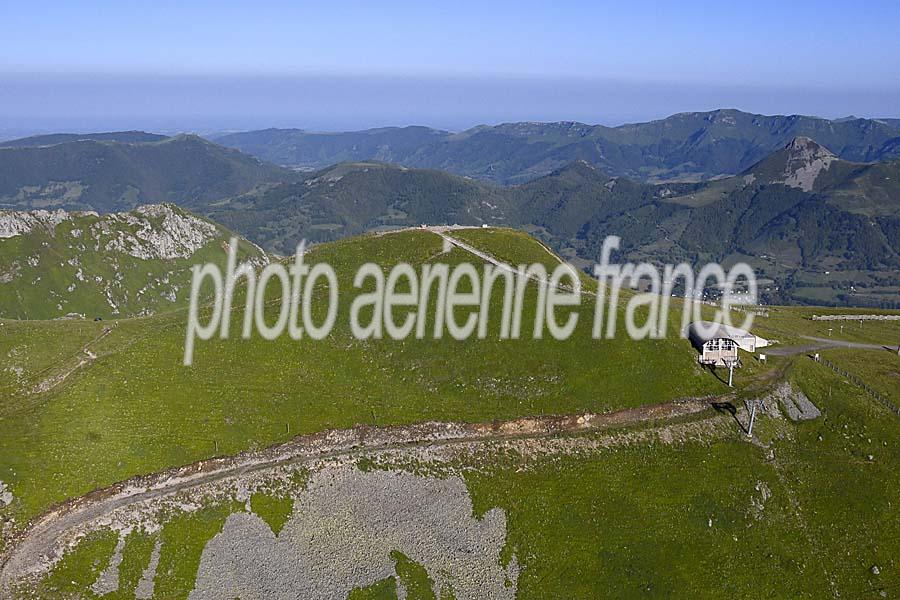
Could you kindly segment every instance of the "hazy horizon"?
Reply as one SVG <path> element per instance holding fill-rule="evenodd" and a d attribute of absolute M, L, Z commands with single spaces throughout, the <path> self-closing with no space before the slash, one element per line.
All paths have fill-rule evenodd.
<path fill-rule="evenodd" d="M 323 131 L 359 130 L 373 127 L 419 125 L 455 131 L 478 125 L 522 121 L 575 121 L 612 126 L 661 118 L 677 113 L 730 108 L 761 114 L 801 114 L 833 119 L 851 115 L 868 118 L 900 118 L 895 101 L 900 93 L 822 88 L 812 95 L 808 88 L 784 88 L 775 90 L 766 87 L 671 84 L 566 78 L 480 78 L 307 76 L 303 77 L 120 76 L 107 74 L 90 78 L 69 74 L 50 77 L 35 75 L 0 76 L 3 92 L 0 96 L 0 137 L 67 131 L 76 133 L 136 129 L 166 133 L 185 131 L 204 133 L 283 127 Z"/>
<path fill-rule="evenodd" d="M 403 1 L 380 4 L 353 2 L 312 7 L 284 0 L 248 5 L 226 1 L 164 2 L 142 5 L 86 0 L 78 3 L 44 0 L 39 7 L 23 3 L 6 5 L 0 28 L 7 49 L 0 57 L 0 134 L 131 129 L 202 132 L 282 127 L 332 131 L 415 124 L 450 130 L 510 121 L 575 121 L 607 125 L 646 121 L 672 114 L 728 107 L 761 114 L 801 114 L 832 118 L 848 116 L 900 118 L 900 39 L 893 25 L 900 21 L 900 4 L 881 0 L 866 3 L 864 10 L 804 0 L 787 4 L 766 0 L 749 5 L 710 6 L 698 0 L 669 5 L 639 0 L 626 3 L 568 0 L 552 5 L 533 2 L 478 2 L 462 0 L 449 6 Z"/>

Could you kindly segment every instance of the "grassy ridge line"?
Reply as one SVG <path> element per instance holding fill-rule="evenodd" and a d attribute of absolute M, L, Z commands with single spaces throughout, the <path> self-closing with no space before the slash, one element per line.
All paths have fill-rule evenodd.
<path fill-rule="evenodd" d="M 261 185 L 299 180 L 298 174 L 207 141 L 194 135 L 179 135 L 161 140 L 137 142 L 84 140 L 66 141 L 48 146 L 16 147 L 0 148 L 0 203 L 19 209 L 43 208 L 113 212 L 132 209 L 145 203 L 176 202 L 190 208 L 203 208 L 220 199 L 233 197 Z"/>
<path fill-rule="evenodd" d="M 563 264 L 569 265 L 577 274 L 581 282 L 583 293 L 591 295 L 597 293 L 598 283 L 593 277 L 571 265 L 540 240 L 516 229 L 499 228 L 473 229 L 452 230 L 449 235 L 485 252 L 501 261 L 514 267 L 520 264 L 541 264 L 546 268 L 549 276 L 558 265 Z M 631 295 L 631 289 L 621 289 L 621 296 L 626 299 Z"/>

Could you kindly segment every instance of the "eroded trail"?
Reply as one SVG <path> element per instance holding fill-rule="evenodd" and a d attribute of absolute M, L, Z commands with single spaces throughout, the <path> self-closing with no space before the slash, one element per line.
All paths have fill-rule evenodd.
<path fill-rule="evenodd" d="M 379 428 L 364 426 L 297 437 L 291 441 L 259 452 L 212 459 L 147 476 L 135 478 L 66 502 L 45 514 L 34 522 L 8 547 L 0 567 L 0 591 L 7 592 L 17 579 L 44 571 L 66 548 L 58 542 L 70 531 L 101 519 L 118 509 L 171 497 L 188 490 L 230 478 L 246 476 L 270 469 L 345 456 L 382 452 L 394 449 L 438 448 L 499 441 L 541 439 L 565 434 L 659 421 L 664 424 L 676 418 L 708 411 L 709 418 L 723 418 L 710 408 L 711 403 L 728 400 L 722 397 L 682 400 L 607 413 L 523 418 L 509 421 L 473 424 L 428 422 L 420 424 Z"/>
<path fill-rule="evenodd" d="M 454 230 L 438 227 L 428 229 L 438 235 L 448 244 L 455 246 L 481 259 L 486 262 L 513 273 L 517 273 L 516 269 L 512 266 L 502 261 L 490 254 L 458 239 L 447 233 Z M 541 243 L 541 247 L 552 257 L 569 270 L 573 279 L 578 280 L 579 276 L 578 272 L 572 266 L 567 263 L 560 261 L 556 255 Z M 549 285 L 549 279 L 542 279 L 534 275 L 528 275 L 528 278 L 542 285 Z M 570 290 L 570 286 L 560 284 L 560 288 Z M 593 292 L 581 290 L 582 293 L 593 296 Z"/>

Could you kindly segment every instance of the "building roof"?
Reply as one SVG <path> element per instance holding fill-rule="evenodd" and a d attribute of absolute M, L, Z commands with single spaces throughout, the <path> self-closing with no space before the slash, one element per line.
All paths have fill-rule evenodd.
<path fill-rule="evenodd" d="M 706 321 L 698 321 L 689 324 L 689 335 L 694 336 L 704 341 L 721 338 L 731 339 L 739 342 L 743 340 L 755 340 L 756 336 L 750 332 L 738 328 Z"/>
<path fill-rule="evenodd" d="M 770 342 L 745 330 L 734 327 L 707 321 L 698 321 L 690 324 L 688 328 L 688 335 L 692 342 L 699 345 L 713 339 L 729 339 L 734 341 L 742 350 L 753 352 L 758 348 L 767 346 Z"/>

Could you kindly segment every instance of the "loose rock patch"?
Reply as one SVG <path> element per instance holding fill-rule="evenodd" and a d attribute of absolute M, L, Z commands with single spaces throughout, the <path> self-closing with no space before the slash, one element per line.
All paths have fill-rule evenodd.
<path fill-rule="evenodd" d="M 395 575 L 391 552 L 397 550 L 424 567 L 434 582 L 435 594 L 450 588 L 457 598 L 514 598 L 519 569 L 514 558 L 504 567 L 499 559 L 506 539 L 506 517 L 501 509 L 491 509 L 480 519 L 474 518 L 472 503 L 464 482 L 458 477 L 440 479 L 396 471 L 363 472 L 350 465 L 315 473 L 306 491 L 296 499 L 293 515 L 277 537 L 261 519 L 252 513 L 233 513 L 227 520 L 223 530 L 205 546 L 191 599 L 200 600 L 241 597 L 290 598 L 345 598 L 353 590 Z"/>
<path fill-rule="evenodd" d="M 8 505 L 13 501 L 14 497 L 12 493 L 4 482 L 0 480 L 0 507 L 4 507 Z"/>

